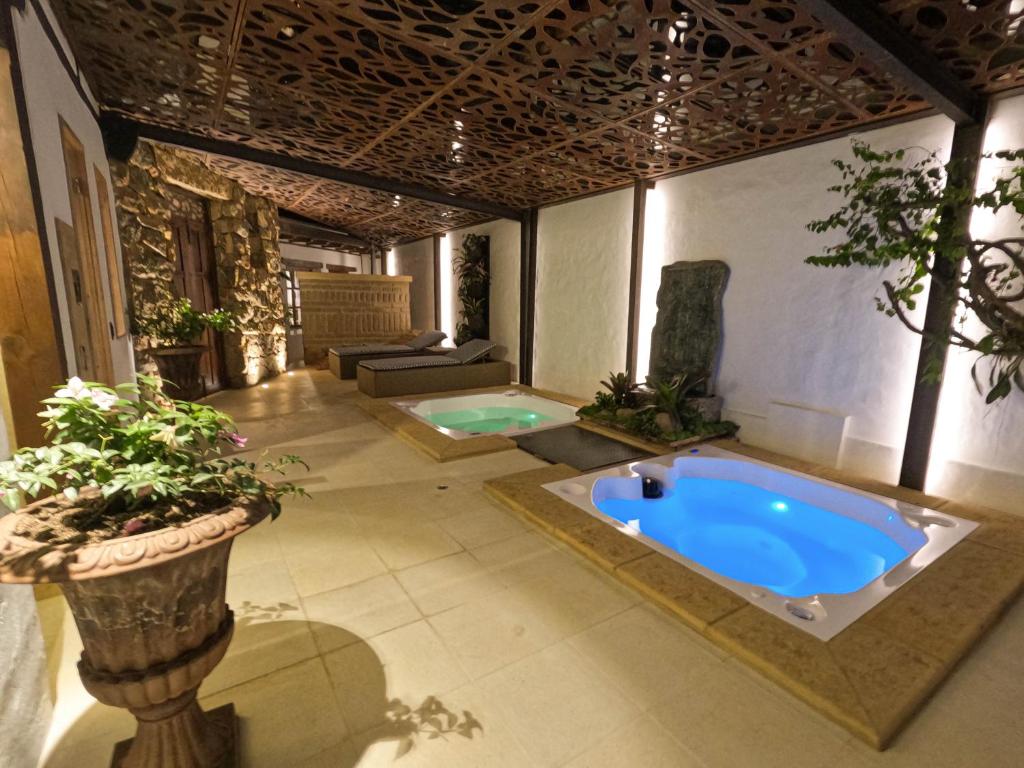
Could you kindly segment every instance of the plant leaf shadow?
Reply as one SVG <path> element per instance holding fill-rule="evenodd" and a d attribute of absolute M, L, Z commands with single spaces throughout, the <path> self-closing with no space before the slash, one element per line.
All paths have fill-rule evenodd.
<path fill-rule="evenodd" d="M 352 746 L 339 752 L 333 768 L 357 768 L 364 752 L 379 742 L 395 742 L 394 761 L 434 740 L 471 740 L 484 734 L 484 725 L 469 711 L 441 701 L 437 696 L 426 694 L 421 700 L 408 702 L 388 696 L 384 664 L 366 641 L 344 628 L 316 622 L 275 620 L 252 623 L 244 620 L 236 625 L 234 642 L 240 647 L 269 649 L 276 643 L 292 642 L 301 624 L 318 638 L 322 647 L 344 648 L 346 653 L 356 658 L 360 673 L 357 680 L 335 681 L 334 692 L 341 712 L 359 712 L 362 723 L 373 724 L 354 732 L 344 722 L 337 722 L 339 737 L 332 747 Z M 214 694 L 218 704 L 206 702 L 200 690 L 200 703 L 207 711 L 225 700 L 238 701 L 240 765 L 268 765 L 268 755 L 258 754 L 261 744 L 273 741 L 273 721 L 263 722 L 266 713 L 304 707 L 308 692 L 301 687 L 265 687 L 251 684 L 262 676 L 281 673 L 272 669 Z M 45 768 L 81 768 L 94 758 L 106 765 L 116 743 L 134 734 L 134 721 L 126 711 L 94 703 L 70 723 L 45 762 Z M 288 605 L 252 606 L 262 617 Z M 330 732 L 315 735 L 318 741 L 330 740 Z"/>

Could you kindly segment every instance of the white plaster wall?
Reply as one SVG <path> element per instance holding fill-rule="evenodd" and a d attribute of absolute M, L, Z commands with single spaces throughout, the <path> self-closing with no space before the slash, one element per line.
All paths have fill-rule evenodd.
<path fill-rule="evenodd" d="M 395 247 L 395 266 L 397 275 L 407 275 L 413 278 L 410 288 L 411 320 L 413 328 L 420 330 L 434 329 L 436 325 L 434 307 L 433 238 L 427 238 Z"/>
<path fill-rule="evenodd" d="M 608 373 L 625 369 L 629 284 L 632 205 L 632 191 L 626 189 L 543 209 L 539 212 L 535 333 L 534 382 L 536 386 L 582 397 L 591 397 Z"/>
<path fill-rule="evenodd" d="M 829 240 L 806 230 L 807 222 L 830 214 L 841 201 L 825 191 L 839 176 L 830 163 L 834 157 L 849 157 L 850 139 L 844 138 L 660 181 L 654 191 L 664 199 L 663 263 L 685 260 L 720 259 L 730 266 L 731 274 L 724 300 L 724 338 L 717 390 L 724 397 L 728 416 L 742 425 L 740 437 L 747 442 L 829 464 L 891 482 L 897 480 L 912 394 L 920 339 L 875 309 L 874 299 L 883 278 L 877 271 L 859 268 L 830 270 L 805 264 L 804 259 L 819 252 Z M 953 125 L 943 117 L 933 117 L 865 133 L 862 138 L 878 148 L 917 146 L 948 152 Z M 657 258 L 645 251 L 645 270 L 660 265 L 646 263 Z"/>
<path fill-rule="evenodd" d="M 119 273 L 122 265 L 113 194 L 113 184 L 98 125 L 63 68 L 30 4 L 26 4 L 25 14 L 14 13 L 18 49 L 23 75 L 28 117 L 40 187 L 47 238 L 53 271 L 69 375 L 75 374 L 75 363 L 65 289 L 57 245 L 54 217 L 71 222 L 70 203 L 60 137 L 59 118 L 63 118 L 84 146 L 89 180 L 89 191 L 108 321 L 112 321 L 113 315 L 103 237 L 93 167 L 98 167 L 108 182 L 109 205 L 114 218 L 116 257 Z M 111 341 L 111 354 L 115 380 L 130 381 L 134 375 L 134 362 L 130 334 Z M 124 286 L 124 277 L 120 273 L 117 278 Z"/>
<path fill-rule="evenodd" d="M 325 264 L 354 267 L 357 272 L 361 272 L 362 265 L 360 255 L 332 250 L 281 242 L 280 247 L 282 258 L 318 262 Z"/>
<path fill-rule="evenodd" d="M 927 490 L 944 496 L 988 505 L 1024 515 L 1024 392 L 1014 389 L 1009 397 L 989 406 L 975 387 L 970 370 L 977 356 L 954 348 L 948 359 L 933 443 Z M 985 139 L 985 152 L 1024 147 L 1024 96 L 995 102 Z M 1020 237 L 1023 231 L 1020 217 L 1008 210 L 994 216 L 985 211 L 976 211 L 972 220 L 972 233 L 977 237 Z M 1002 161 L 990 159 L 983 162 L 979 172 L 978 190 L 986 190 L 1007 166 Z M 985 366 L 978 368 L 987 373 Z"/>
<path fill-rule="evenodd" d="M 491 273 L 490 300 L 490 338 L 499 345 L 495 351 L 493 358 L 509 361 L 518 370 L 519 352 L 520 224 L 514 221 L 502 219 L 448 233 L 448 238 L 452 240 L 453 253 L 457 253 L 465 235 L 474 234 L 490 237 L 490 269 Z M 453 296 L 456 295 L 453 281 Z"/>

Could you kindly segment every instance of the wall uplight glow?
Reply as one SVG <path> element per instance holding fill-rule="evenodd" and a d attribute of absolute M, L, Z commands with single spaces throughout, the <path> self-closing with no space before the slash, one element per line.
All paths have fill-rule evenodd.
<path fill-rule="evenodd" d="M 651 350 L 651 335 L 656 321 L 657 309 L 656 303 L 661 276 L 661 270 L 666 261 L 665 235 L 667 224 L 667 203 L 665 193 L 655 188 L 648 191 L 646 199 L 643 252 L 642 252 L 639 319 L 638 326 L 636 380 L 642 383 L 648 374 Z"/>
<path fill-rule="evenodd" d="M 967 460 L 965 452 L 971 450 L 964 436 L 971 431 L 971 425 L 996 412 L 999 406 L 984 407 L 984 395 L 977 393 L 971 371 L 977 358 L 976 354 L 951 346 L 946 360 L 931 447 L 925 492 L 943 495 L 957 495 L 955 464 Z M 987 209 L 974 209 L 971 218 L 970 229 L 972 237 L 980 239 L 998 239 L 1012 234 L 1016 227 L 1017 217 L 1003 213 L 997 214 Z M 984 138 L 984 152 L 991 153 L 1017 145 L 1016 120 L 990 119 Z M 1013 163 L 993 157 L 984 157 L 979 165 L 975 190 L 979 193 L 990 191 L 998 179 L 1006 175 Z M 959 331 L 978 339 L 984 330 L 979 321 L 960 306 L 955 320 Z M 984 383 L 987 370 L 983 364 L 979 368 L 979 379 Z"/>
<path fill-rule="evenodd" d="M 439 290 L 441 331 L 445 332 L 451 340 L 456 336 L 455 310 L 453 291 L 453 271 L 451 238 L 447 235 L 441 235 L 440 240 L 440 256 L 439 273 L 440 283 Z"/>
<path fill-rule="evenodd" d="M 386 257 L 385 274 L 389 276 L 393 276 L 397 275 L 396 251 L 392 247 L 387 253 Z"/>

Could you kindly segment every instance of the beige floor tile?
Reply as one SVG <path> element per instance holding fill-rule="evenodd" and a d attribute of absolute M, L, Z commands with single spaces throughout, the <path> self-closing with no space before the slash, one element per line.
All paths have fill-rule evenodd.
<path fill-rule="evenodd" d="M 561 643 L 510 665 L 478 681 L 479 689 L 503 711 L 508 725 L 530 756 L 532 766 L 552 766 L 559 765 L 590 748 L 601 738 L 636 718 L 640 711 L 601 676 L 568 644 Z"/>
<path fill-rule="evenodd" d="M 359 753 L 358 768 L 375 768 L 379 766 L 398 766 L 405 768 L 521 768 L 532 765 L 531 759 L 516 740 L 499 708 L 472 684 L 453 691 L 439 699 L 438 704 L 444 709 L 436 716 L 440 719 L 432 725 L 413 713 L 400 717 L 395 709 L 392 719 L 387 724 L 370 730 L 355 739 Z M 439 724 L 442 735 L 434 737 Z M 423 702 L 410 707 L 415 711 Z"/>
<path fill-rule="evenodd" d="M 607 619 L 637 604 L 640 598 L 634 591 L 622 585 L 590 564 L 567 561 L 564 567 L 540 576 L 514 584 L 509 588 L 512 593 L 521 595 L 538 615 L 560 629 L 566 635 L 573 634 Z"/>
<path fill-rule="evenodd" d="M 392 570 L 399 570 L 457 553 L 463 548 L 441 528 L 435 523 L 387 523 L 375 527 L 367 533 L 367 540 L 384 563 Z"/>
<path fill-rule="evenodd" d="M 395 576 L 424 615 L 431 615 L 491 594 L 502 589 L 504 584 L 497 574 L 490 571 L 468 553 L 462 552 L 425 563 L 397 572 Z"/>
<path fill-rule="evenodd" d="M 392 575 L 385 574 L 356 584 L 302 598 L 302 602 L 320 653 L 326 653 L 336 649 L 345 634 L 336 632 L 335 628 L 344 629 L 354 637 L 366 639 L 395 628 L 420 620 L 422 615 Z"/>
<path fill-rule="evenodd" d="M 673 737 L 709 766 L 735 768 L 822 768 L 842 750 L 849 737 L 847 733 L 804 710 L 792 707 L 787 700 L 774 696 L 735 667 L 733 662 L 700 668 L 699 674 L 652 709 L 651 714 Z"/>
<path fill-rule="evenodd" d="M 443 520 L 440 524 L 445 530 L 450 535 L 464 547 L 468 549 L 503 540 L 522 533 L 526 530 L 525 526 L 509 512 L 494 507 L 481 495 L 473 508 L 455 516 Z"/>
<path fill-rule="evenodd" d="M 233 574 L 257 566 L 278 561 L 282 558 L 282 553 L 277 535 L 276 521 L 266 520 L 233 540 L 229 564 L 229 573 Z"/>
<path fill-rule="evenodd" d="M 410 706 L 417 706 L 429 696 L 443 698 L 446 693 L 468 682 L 462 668 L 427 622 L 419 621 L 327 654 L 324 659 L 331 680 L 338 695 L 339 704 L 353 733 L 361 733 L 383 722 L 386 718 L 388 702 L 397 699 Z"/>
<path fill-rule="evenodd" d="M 242 764 L 254 768 L 294 765 L 344 741 L 348 732 L 321 660 L 315 658 L 201 699 L 203 708 L 211 709 L 228 702 L 233 702 L 241 720 L 240 729 Z"/>
<path fill-rule="evenodd" d="M 303 596 L 309 596 L 347 586 L 385 573 L 387 568 L 370 544 L 359 537 L 333 543 L 325 540 L 317 547 L 296 551 L 292 554 L 286 554 L 286 561 L 298 593 Z"/>
<path fill-rule="evenodd" d="M 228 579 L 227 600 L 235 615 L 235 633 L 225 657 L 205 681 L 203 691 L 207 694 L 236 685 L 315 656 L 316 650 L 298 594 L 285 564 L 277 561 L 232 573 Z"/>
<path fill-rule="evenodd" d="M 567 562 L 577 562 L 580 556 L 568 553 L 554 544 L 550 537 L 536 531 L 528 531 L 513 537 L 497 542 L 472 549 L 469 553 L 489 570 L 497 573 L 504 583 L 508 585 L 542 576 L 564 568 Z"/>
<path fill-rule="evenodd" d="M 430 617 L 429 621 L 447 645 L 455 654 L 470 677 L 476 679 L 551 645 L 566 636 L 567 632 L 535 610 L 531 600 L 520 593 L 504 590 Z"/>
<path fill-rule="evenodd" d="M 705 764 L 673 739 L 663 727 L 649 717 L 642 717 L 613 732 L 585 752 L 566 764 L 566 768 L 623 768 L 627 766 L 641 766 L 645 768 L 704 768 Z"/>
<path fill-rule="evenodd" d="M 678 621 L 663 615 L 652 607 L 641 604 L 570 638 L 568 642 L 620 690 L 642 709 L 649 709 L 674 692 L 687 687 L 689 682 L 702 678 L 706 668 L 722 665 L 723 653 Z"/>

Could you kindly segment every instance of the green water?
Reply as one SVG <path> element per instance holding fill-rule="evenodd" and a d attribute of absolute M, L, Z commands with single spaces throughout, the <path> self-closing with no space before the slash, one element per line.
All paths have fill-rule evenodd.
<path fill-rule="evenodd" d="M 527 429 L 535 427 L 552 420 L 554 418 L 524 408 L 506 407 L 483 407 L 433 414 L 426 417 L 431 422 L 441 427 L 469 432 L 491 433 L 514 429 Z"/>

